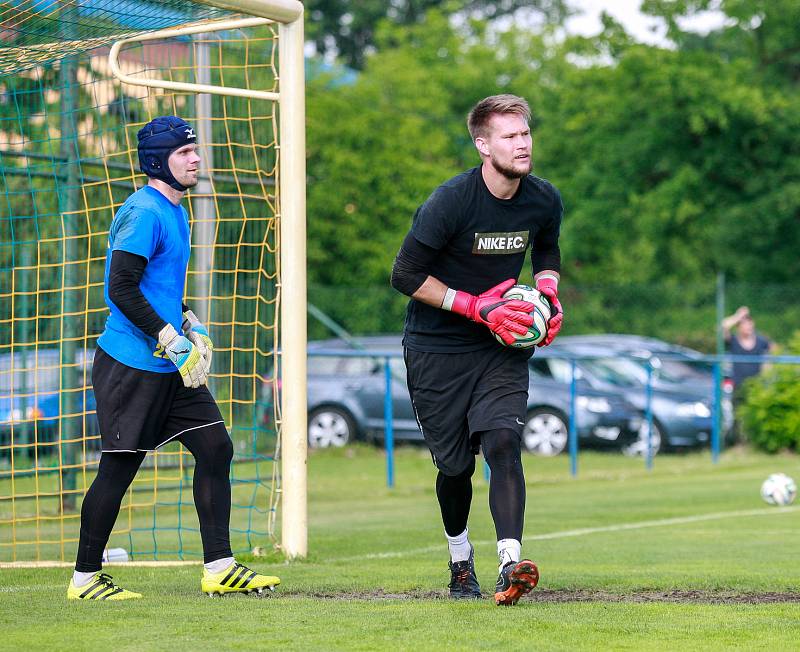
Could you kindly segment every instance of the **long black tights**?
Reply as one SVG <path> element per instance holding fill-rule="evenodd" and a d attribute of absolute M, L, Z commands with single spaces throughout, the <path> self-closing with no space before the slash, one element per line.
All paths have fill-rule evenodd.
<path fill-rule="evenodd" d="M 472 483 L 471 479 L 475 469 L 474 457 L 470 467 L 459 475 L 453 476 L 448 476 L 439 471 L 436 481 L 436 492 L 446 533 L 452 537 L 458 536 L 466 529 L 472 498 Z"/>
<path fill-rule="evenodd" d="M 231 496 L 229 473 L 233 452 L 231 440 L 223 424 L 195 429 L 177 438 L 195 457 L 195 469 L 193 481 L 193 496 L 199 520 L 205 563 L 232 556 L 229 539 Z M 102 555 L 119 512 L 121 503 L 145 456 L 145 452 L 117 452 L 101 454 L 97 476 L 88 490 L 82 503 L 80 538 L 75 569 L 80 572 L 93 572 L 101 569 Z"/>
<path fill-rule="evenodd" d="M 495 524 L 497 539 L 513 539 L 521 541 L 524 522 L 526 491 L 521 459 L 520 438 L 512 429 L 500 429 L 481 433 L 481 446 L 491 472 L 489 494 L 489 506 Z M 440 471 L 437 476 L 436 490 L 446 534 L 456 536 L 466 530 L 473 492 L 471 479 L 475 469 L 474 460 L 470 467 L 457 476 L 447 476 Z"/>
<path fill-rule="evenodd" d="M 495 524 L 497 540 L 508 539 L 522 540 L 526 494 L 526 489 L 521 459 L 520 436 L 510 429 L 501 429 L 482 433 L 481 442 L 483 453 L 491 472 L 489 492 L 489 506 Z"/>

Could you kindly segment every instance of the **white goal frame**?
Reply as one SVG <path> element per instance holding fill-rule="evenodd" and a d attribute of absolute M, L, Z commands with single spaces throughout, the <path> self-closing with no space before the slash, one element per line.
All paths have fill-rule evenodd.
<path fill-rule="evenodd" d="M 113 45 L 109 55 L 110 70 L 124 83 L 179 91 L 235 96 L 279 102 L 279 191 L 278 202 L 280 254 L 279 319 L 280 364 L 281 384 L 280 454 L 281 460 L 281 547 L 287 558 L 306 557 L 308 549 L 307 524 L 307 404 L 306 371 L 307 324 L 305 118 L 304 42 L 303 5 L 297 0 L 192 0 L 195 2 L 248 15 L 253 18 L 211 21 L 182 28 L 168 29 L 118 41 Z M 252 26 L 270 22 L 278 23 L 279 63 L 277 93 L 264 91 L 177 82 L 124 75 L 118 66 L 117 59 L 120 48 L 127 43 Z"/>

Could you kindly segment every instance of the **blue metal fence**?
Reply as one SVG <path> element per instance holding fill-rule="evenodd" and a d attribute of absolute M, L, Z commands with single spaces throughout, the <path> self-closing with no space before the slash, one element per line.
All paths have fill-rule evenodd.
<path fill-rule="evenodd" d="M 659 352 L 658 357 L 665 360 L 675 359 L 690 363 L 706 363 L 712 365 L 713 384 L 712 401 L 712 427 L 710 447 L 712 463 L 718 462 L 722 446 L 722 435 L 721 418 L 723 394 L 723 365 L 735 362 L 800 364 L 800 356 L 778 355 L 735 355 L 731 354 L 698 356 L 688 359 L 683 355 Z M 394 454 L 394 438 L 391 359 L 404 357 L 401 352 L 384 350 L 359 350 L 318 349 L 308 352 L 309 357 L 349 357 L 368 358 L 383 362 L 385 383 L 384 408 L 386 466 L 387 486 L 391 488 L 395 483 Z M 576 413 L 577 391 L 577 362 L 581 360 L 619 358 L 635 359 L 630 355 L 602 353 L 595 355 L 572 355 L 562 351 L 558 356 L 571 361 L 569 436 L 568 446 L 571 476 L 576 476 L 578 472 L 578 435 Z M 654 459 L 652 442 L 653 420 L 653 382 L 654 370 L 652 364 L 647 361 L 647 380 L 645 384 L 645 417 L 647 437 L 647 448 L 644 457 L 646 468 L 651 471 Z M 488 466 L 485 470 L 488 479 Z"/>

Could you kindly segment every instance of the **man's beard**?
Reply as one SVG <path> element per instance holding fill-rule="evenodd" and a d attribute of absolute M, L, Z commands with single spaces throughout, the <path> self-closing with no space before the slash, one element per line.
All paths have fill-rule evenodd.
<path fill-rule="evenodd" d="M 513 180 L 522 178 L 530 174 L 532 167 L 529 158 L 529 164 L 524 168 L 516 168 L 503 166 L 494 156 L 490 156 L 490 161 L 494 169 L 499 173 L 508 179 Z"/>
<path fill-rule="evenodd" d="M 188 174 L 186 180 L 178 180 L 181 184 L 187 188 L 192 188 L 198 185 L 199 181 L 199 176 L 191 177 Z"/>

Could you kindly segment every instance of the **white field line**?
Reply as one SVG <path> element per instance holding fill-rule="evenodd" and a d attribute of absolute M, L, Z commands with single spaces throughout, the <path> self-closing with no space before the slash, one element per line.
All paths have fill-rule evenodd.
<path fill-rule="evenodd" d="M 792 513 L 799 511 L 800 506 L 789 506 L 722 512 L 718 512 L 629 523 L 621 523 L 604 526 L 566 530 L 534 535 L 524 535 L 524 541 L 549 540 L 583 536 L 600 533 L 613 532 L 677 525 L 722 519 Z M 328 559 L 324 563 L 356 561 L 366 559 L 398 558 L 441 551 L 443 544 L 398 551 L 391 551 Z M 74 566 L 74 562 L 20 561 L 18 562 L 0 562 L 0 569 L 29 568 L 70 568 Z M 200 565 L 201 561 L 133 561 L 103 564 L 105 566 L 152 567 L 162 567 Z M 495 544 L 494 540 L 472 541 L 473 545 L 486 545 Z"/>
<path fill-rule="evenodd" d="M 764 516 L 797 512 L 800 506 L 788 506 L 723 512 L 718 512 L 629 523 L 621 523 L 604 526 L 566 530 L 534 535 L 523 534 L 524 542 L 547 540 L 585 536 L 600 533 L 615 532 L 678 525 L 731 518 L 758 516 Z M 325 562 L 346 562 L 367 559 L 397 558 L 425 554 L 442 550 L 445 543 L 436 545 L 400 551 L 391 551 L 330 559 Z M 473 545 L 489 545 L 497 542 L 490 540 L 474 541 Z"/>

